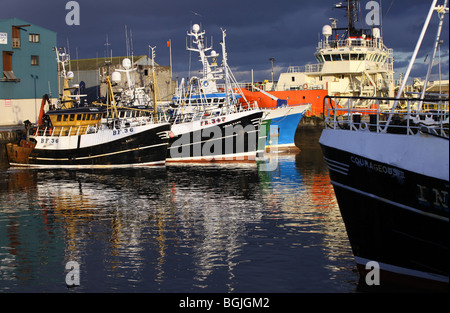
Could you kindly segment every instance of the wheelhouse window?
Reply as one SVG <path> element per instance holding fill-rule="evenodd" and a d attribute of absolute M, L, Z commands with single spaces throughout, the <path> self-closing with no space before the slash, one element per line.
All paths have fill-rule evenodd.
<path fill-rule="evenodd" d="M 320 63 L 324 63 L 324 60 L 322 55 L 319 54 L 315 56 L 318 62 Z"/>
<path fill-rule="evenodd" d="M 339 54 L 333 54 L 332 57 L 333 61 L 341 61 L 341 55 Z"/>

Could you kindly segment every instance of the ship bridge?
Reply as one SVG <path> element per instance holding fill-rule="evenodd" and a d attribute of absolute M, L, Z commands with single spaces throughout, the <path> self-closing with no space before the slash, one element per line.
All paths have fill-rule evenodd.
<path fill-rule="evenodd" d="M 275 90 L 279 91 L 286 90 L 302 90 L 315 89 L 326 90 L 330 96 L 355 96 L 378 97 L 393 97 L 394 93 L 393 49 L 389 49 L 383 42 L 381 29 L 376 27 L 369 29 L 357 28 L 358 14 L 358 1 L 347 1 L 347 7 L 340 4 L 339 8 L 346 8 L 348 23 L 347 27 L 343 28 L 338 27 L 338 19 L 330 18 L 331 24 L 322 27 L 322 37 L 319 41 L 317 48 L 314 54 L 318 64 L 310 64 L 303 66 L 297 66 L 289 67 L 288 71 L 281 74 Z"/>
<path fill-rule="evenodd" d="M 393 49 L 386 48 L 380 35 L 379 29 L 374 28 L 371 33 L 362 31 L 361 36 L 349 36 L 344 39 L 336 34 L 334 40 L 330 40 L 333 29 L 327 25 L 323 29 L 324 38 L 318 44 L 315 55 L 318 64 L 310 64 L 302 66 L 291 66 L 286 73 L 281 73 L 276 90 L 327 89 L 329 95 L 364 96 L 393 96 L 394 89 L 393 70 Z"/>
<path fill-rule="evenodd" d="M 345 74 L 360 73 L 365 71 L 372 72 L 393 72 L 393 49 L 389 49 L 385 46 L 380 38 L 365 38 L 363 37 L 355 38 L 350 37 L 344 40 L 340 40 L 330 41 L 326 40 L 319 43 L 315 56 L 319 64 L 322 64 L 320 74 L 336 74 L 340 73 Z"/>

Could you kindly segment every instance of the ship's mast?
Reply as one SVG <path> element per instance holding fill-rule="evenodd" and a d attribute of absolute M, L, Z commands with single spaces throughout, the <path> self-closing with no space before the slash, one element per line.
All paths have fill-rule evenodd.
<path fill-rule="evenodd" d="M 193 43 L 198 46 L 196 48 L 191 45 L 186 47 L 188 51 L 193 51 L 199 53 L 200 59 L 201 64 L 202 62 L 203 68 L 203 75 L 205 79 L 213 79 L 210 66 L 206 56 L 206 52 L 212 49 L 212 47 L 206 47 L 204 44 L 204 39 L 205 31 L 200 32 L 200 27 L 198 24 L 194 24 L 191 31 L 186 34 L 194 38 Z"/>
<path fill-rule="evenodd" d="M 348 33 L 349 37 L 351 37 L 357 35 L 357 32 L 356 25 L 358 21 L 359 12 L 360 0 L 348 0 L 347 8 L 348 22 Z"/>
<path fill-rule="evenodd" d="M 219 73 L 213 69 L 208 60 L 211 56 L 213 59 L 213 66 L 217 66 L 215 59 L 219 56 L 213 49 L 210 55 L 206 56 L 206 52 L 212 49 L 212 46 L 206 47 L 204 40 L 205 31 L 200 31 L 200 27 L 198 24 L 194 24 L 191 31 L 187 33 L 188 36 L 193 37 L 193 44 L 197 46 L 195 47 L 191 45 L 185 48 L 189 51 L 193 51 L 198 53 L 200 58 L 200 62 L 202 63 L 203 75 L 201 83 L 203 91 L 207 93 L 217 92 L 216 80 L 219 78 L 214 75 Z"/>
<path fill-rule="evenodd" d="M 156 55 L 155 50 L 156 46 L 154 47 L 149 46 L 150 50 L 151 49 L 152 64 L 152 68 L 153 88 L 153 98 L 154 102 L 153 111 L 153 115 L 156 120 L 157 116 L 157 112 L 158 114 L 157 107 L 157 94 L 158 90 L 157 89 L 157 85 L 155 69 L 155 57 Z"/>
<path fill-rule="evenodd" d="M 341 1 L 341 3 L 335 5 L 334 7 L 338 9 L 345 9 L 347 13 L 347 28 L 339 28 L 333 27 L 333 30 L 337 31 L 342 30 L 348 31 L 347 32 L 347 37 L 350 37 L 359 36 L 362 34 L 362 30 L 357 29 L 357 25 L 359 18 L 360 4 L 360 0 L 348 0 L 345 2 L 347 2 L 346 6 L 344 6 Z"/>
<path fill-rule="evenodd" d="M 228 114 L 229 106 L 229 80 L 229 76 L 227 60 L 226 45 L 225 41 L 226 35 L 226 31 L 222 29 L 222 43 L 221 41 L 222 50 L 223 66 L 225 78 L 225 91 L 226 95 L 225 100 L 226 98 L 226 104 L 227 112 Z"/>
<path fill-rule="evenodd" d="M 56 58 L 58 66 L 58 72 L 61 64 L 61 67 L 60 75 L 63 79 L 63 92 L 58 90 L 61 99 L 61 107 L 66 108 L 71 108 L 73 105 L 73 101 L 71 98 L 71 89 L 73 89 L 69 87 L 69 80 L 73 79 L 74 76 L 72 71 L 66 71 L 66 66 L 70 64 L 70 56 L 64 48 L 61 52 L 55 47 L 54 49 L 56 53 Z M 58 76 L 58 85 L 60 79 Z M 58 89 L 61 87 L 59 85 Z"/>

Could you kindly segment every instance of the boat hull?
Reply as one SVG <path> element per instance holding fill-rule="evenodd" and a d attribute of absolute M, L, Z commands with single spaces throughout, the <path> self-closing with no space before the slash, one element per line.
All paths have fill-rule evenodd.
<path fill-rule="evenodd" d="M 45 167 L 85 168 L 108 167 L 141 166 L 147 165 L 164 165 L 169 138 L 170 124 L 153 124 L 119 129 L 104 129 L 92 134 L 87 134 L 75 136 L 35 136 L 36 146 L 31 148 L 11 144 L 7 146 L 8 157 L 11 166 Z"/>
<path fill-rule="evenodd" d="M 297 90 L 275 91 L 267 91 L 267 93 L 279 99 L 285 100 L 289 106 L 294 106 L 303 103 L 307 103 L 311 104 L 311 109 L 304 115 L 309 116 L 323 116 L 323 107 L 324 99 L 328 94 L 328 90 L 322 89 L 318 90 Z M 277 108 L 277 101 L 259 91 L 251 91 L 242 87 L 243 94 L 248 101 L 252 102 L 256 101 L 259 107 L 263 109 L 268 108 Z"/>
<path fill-rule="evenodd" d="M 266 137 L 260 133 L 263 112 L 259 110 L 247 111 L 214 117 L 210 117 L 190 122 L 175 124 L 172 127 L 172 133 L 166 160 L 168 162 L 219 162 L 242 161 L 255 161 L 258 153 L 265 151 L 260 146 L 261 139 L 265 143 Z"/>
<path fill-rule="evenodd" d="M 270 129 L 268 133 L 266 145 L 266 150 L 276 149 L 279 151 L 297 151 L 299 150 L 295 143 L 295 136 L 298 125 L 308 110 L 310 109 L 311 105 L 298 105 L 294 106 L 288 106 L 272 109 L 265 110 L 266 115 L 264 121 Z M 278 131 L 273 132 L 274 127 Z"/>
<path fill-rule="evenodd" d="M 367 266 L 369 261 L 378 262 L 380 271 L 380 284 L 402 284 L 412 287 L 442 290 L 448 290 L 449 274 L 449 229 L 448 192 L 449 188 L 448 171 L 448 139 L 438 138 L 420 138 L 425 135 L 410 136 L 364 132 L 346 132 L 346 136 L 342 136 L 343 130 L 325 129 L 322 134 L 320 142 L 351 245 L 362 279 L 368 273 Z M 422 153 L 429 155 L 429 164 L 415 164 L 417 160 L 423 160 Z"/>

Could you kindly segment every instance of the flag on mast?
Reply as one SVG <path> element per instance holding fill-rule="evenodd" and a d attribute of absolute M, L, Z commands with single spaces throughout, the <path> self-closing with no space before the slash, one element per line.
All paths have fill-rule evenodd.
<path fill-rule="evenodd" d="M 170 38 L 167 42 L 167 47 L 169 48 L 170 62 L 170 69 L 171 75 L 170 73 L 171 79 L 173 74 L 172 71 L 172 57 L 171 40 Z"/>

